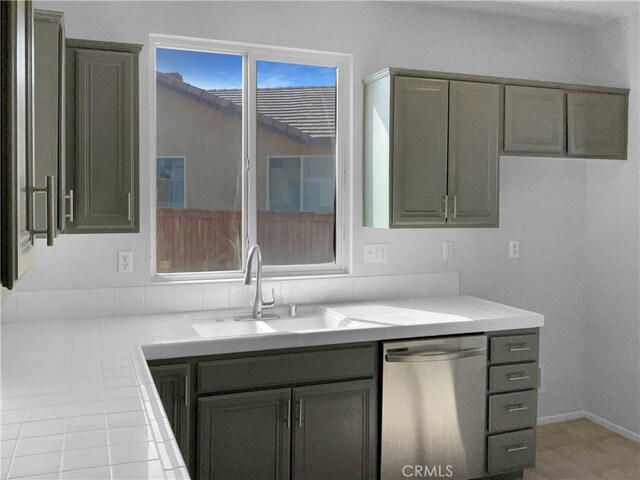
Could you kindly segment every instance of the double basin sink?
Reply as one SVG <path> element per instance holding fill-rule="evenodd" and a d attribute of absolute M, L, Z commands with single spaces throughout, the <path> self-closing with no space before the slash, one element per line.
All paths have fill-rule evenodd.
<path fill-rule="evenodd" d="M 206 338 L 249 335 L 254 334 L 268 334 L 305 332 L 314 331 L 328 331 L 373 328 L 389 325 L 384 323 L 351 319 L 335 313 L 328 309 L 317 307 L 302 307 L 295 318 L 289 317 L 286 312 L 278 312 L 281 318 L 273 319 L 254 320 L 240 322 L 235 320 L 233 315 L 223 316 L 217 315 L 211 312 L 202 312 L 190 314 L 191 325 L 200 337 Z"/>

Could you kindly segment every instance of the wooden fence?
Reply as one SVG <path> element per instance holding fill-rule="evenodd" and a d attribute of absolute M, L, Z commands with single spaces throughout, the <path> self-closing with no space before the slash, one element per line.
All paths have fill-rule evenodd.
<path fill-rule="evenodd" d="M 157 209 L 157 263 L 158 273 L 233 270 L 239 269 L 241 254 L 241 215 L 239 211 L 220 211 L 193 209 Z M 334 213 L 294 212 L 276 212 L 264 211 L 258 213 L 258 227 L 257 238 L 261 247 L 265 265 L 325 263 L 334 261 Z"/>

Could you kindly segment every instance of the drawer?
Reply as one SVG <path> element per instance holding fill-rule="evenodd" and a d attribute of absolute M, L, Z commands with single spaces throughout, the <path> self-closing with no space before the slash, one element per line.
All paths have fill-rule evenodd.
<path fill-rule="evenodd" d="M 489 436 L 487 443 L 487 470 L 490 474 L 533 467 L 535 463 L 535 433 L 533 429 L 528 429 L 521 431 Z"/>
<path fill-rule="evenodd" d="M 493 395 L 489 396 L 489 424 L 488 429 L 490 433 L 495 433 L 531 427 L 535 426 L 537 414 L 537 390 L 530 391 Z"/>
<path fill-rule="evenodd" d="M 538 334 L 525 334 L 527 335 L 505 336 L 499 336 L 490 338 L 490 363 L 510 363 L 530 361 L 534 361 L 538 359 Z"/>
<path fill-rule="evenodd" d="M 324 382 L 373 377 L 376 371 L 376 352 L 373 344 L 362 347 L 352 347 L 339 349 L 259 355 L 199 362 L 198 366 L 197 385 L 198 392 L 224 392 L 249 389 L 268 388 L 279 386 Z"/>
<path fill-rule="evenodd" d="M 518 390 L 533 389 L 537 388 L 537 375 L 538 371 L 536 363 L 528 363 L 524 364 L 519 364 L 495 366 L 491 366 L 489 370 L 489 392 L 502 392 Z"/>

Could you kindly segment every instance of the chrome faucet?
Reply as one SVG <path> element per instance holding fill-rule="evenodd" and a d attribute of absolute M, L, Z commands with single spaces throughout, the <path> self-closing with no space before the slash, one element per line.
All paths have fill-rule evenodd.
<path fill-rule="evenodd" d="M 275 289 L 272 289 L 272 300 L 264 303 L 262 296 L 262 257 L 260 247 L 256 244 L 250 248 L 247 259 L 247 265 L 243 283 L 246 285 L 251 285 L 252 264 L 255 256 L 257 261 L 256 272 L 256 288 L 252 314 L 235 318 L 239 321 L 257 319 L 275 319 L 280 317 L 274 314 L 264 314 L 262 310 L 274 308 L 275 304 Z"/>

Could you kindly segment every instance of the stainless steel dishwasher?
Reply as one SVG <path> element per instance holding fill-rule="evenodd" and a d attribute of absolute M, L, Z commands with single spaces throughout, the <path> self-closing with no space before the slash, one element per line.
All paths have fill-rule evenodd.
<path fill-rule="evenodd" d="M 386 480 L 413 478 L 431 478 L 470 479 L 482 476 L 485 452 L 484 432 L 485 428 L 486 356 L 487 336 L 460 336 L 421 340 L 383 343 L 381 479 Z"/>

